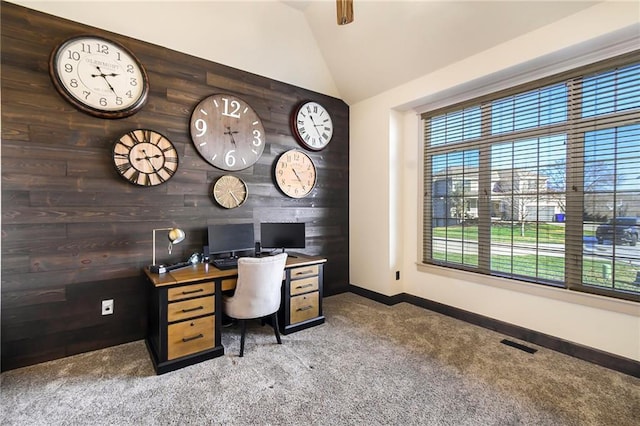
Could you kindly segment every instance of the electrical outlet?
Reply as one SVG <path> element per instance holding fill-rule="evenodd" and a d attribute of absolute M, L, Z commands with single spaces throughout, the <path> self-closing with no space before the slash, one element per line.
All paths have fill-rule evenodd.
<path fill-rule="evenodd" d="M 113 314 L 114 306 L 114 301 L 113 299 L 109 299 L 107 300 L 103 300 L 102 303 L 102 315 L 109 315 Z"/>
<path fill-rule="evenodd" d="M 400 280 L 400 271 L 396 271 L 395 278 L 396 280 Z"/>

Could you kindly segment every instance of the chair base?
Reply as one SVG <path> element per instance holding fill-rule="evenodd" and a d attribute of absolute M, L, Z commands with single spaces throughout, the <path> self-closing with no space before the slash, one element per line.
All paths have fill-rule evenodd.
<path fill-rule="evenodd" d="M 277 314 L 277 312 L 263 318 L 262 324 L 265 324 L 264 318 L 270 318 L 272 327 L 273 327 L 276 338 L 278 344 L 282 344 L 279 329 Z M 241 326 L 241 335 L 240 352 L 239 357 L 243 357 L 244 353 L 245 340 L 246 330 L 246 319 L 239 319 Z"/>

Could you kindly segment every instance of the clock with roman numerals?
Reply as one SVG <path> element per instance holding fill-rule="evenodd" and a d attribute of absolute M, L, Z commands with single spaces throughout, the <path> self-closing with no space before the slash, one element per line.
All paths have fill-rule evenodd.
<path fill-rule="evenodd" d="M 174 175 L 178 167 L 178 154 L 173 144 L 163 135 L 152 130 L 144 129 L 136 129 L 125 134 L 116 141 L 113 148 L 113 161 L 117 172 L 130 183 L 141 186 L 154 186 L 164 183 Z"/>
<path fill-rule="evenodd" d="M 324 149 L 332 139 L 334 128 L 332 118 L 326 109 L 319 103 L 312 101 L 307 101 L 300 104 L 294 111 L 291 117 L 291 124 L 292 130 L 295 136 L 302 145 L 311 150 L 318 151 Z"/>

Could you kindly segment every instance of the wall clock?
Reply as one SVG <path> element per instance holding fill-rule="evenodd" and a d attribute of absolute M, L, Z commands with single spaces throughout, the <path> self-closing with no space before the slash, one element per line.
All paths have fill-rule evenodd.
<path fill-rule="evenodd" d="M 244 203 L 248 196 L 247 186 L 243 180 L 233 175 L 224 175 L 217 180 L 213 187 L 213 198 L 219 205 L 225 208 L 230 209 L 238 207 Z"/>
<path fill-rule="evenodd" d="M 178 154 L 173 144 L 163 135 L 155 131 L 144 129 L 136 129 L 125 134 L 116 141 L 113 148 L 113 162 L 118 173 L 125 179 L 133 184 L 143 186 L 154 186 L 164 183 L 174 175 L 178 167 Z"/>
<path fill-rule="evenodd" d="M 333 122 L 331 117 L 327 110 L 317 102 L 311 101 L 307 101 L 300 104 L 294 111 L 291 117 L 291 124 L 292 130 L 295 136 L 300 143 L 307 148 L 313 150 L 319 150 L 324 149 L 331 140 L 333 135 Z"/>
<path fill-rule="evenodd" d="M 293 198 L 302 198 L 308 195 L 312 190 L 316 183 L 316 169 L 314 164 L 310 157 L 305 153 L 295 148 L 284 153 L 278 158 L 275 168 L 275 177 L 277 185 L 282 191 L 286 195 Z"/>
<path fill-rule="evenodd" d="M 196 107 L 191 115 L 190 129 L 192 140 L 195 147 L 205 160 L 214 166 L 223 170 L 234 171 L 245 169 L 256 163 L 264 151 L 265 143 L 265 134 L 263 125 L 258 115 L 244 100 L 229 94 L 216 94 L 203 99 Z"/>
<path fill-rule="evenodd" d="M 50 56 L 49 71 L 55 87 L 64 98 L 80 110 L 101 118 L 120 118 L 129 116 L 140 110 L 146 101 L 149 90 L 148 78 L 145 69 L 132 52 L 117 42 L 100 37 L 83 35 L 70 38 L 56 47 Z"/>

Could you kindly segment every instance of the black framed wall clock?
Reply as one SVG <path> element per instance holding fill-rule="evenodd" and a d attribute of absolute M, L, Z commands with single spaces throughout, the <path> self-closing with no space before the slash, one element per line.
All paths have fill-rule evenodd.
<path fill-rule="evenodd" d="M 223 175 L 213 184 L 212 195 L 215 201 L 222 207 L 229 209 L 236 208 L 242 205 L 247 200 L 248 194 L 247 184 L 240 178 L 232 175 Z"/>
<path fill-rule="evenodd" d="M 292 131 L 297 140 L 305 147 L 311 150 L 317 151 L 325 148 L 331 140 L 333 136 L 334 127 L 332 118 L 326 108 L 317 102 L 311 101 L 305 101 L 297 106 L 291 116 L 291 125 Z"/>
<path fill-rule="evenodd" d="M 277 185 L 285 195 L 294 198 L 302 198 L 308 195 L 312 191 L 316 184 L 317 174 L 315 165 L 310 157 L 304 152 L 297 149 L 292 149 L 284 153 L 278 158 L 275 168 L 275 177 Z"/>
<path fill-rule="evenodd" d="M 236 171 L 246 169 L 258 161 L 265 149 L 265 132 L 261 119 L 249 104 L 237 96 L 226 94 L 216 94 L 203 99 L 193 110 L 190 123 L 190 131 L 192 140 L 196 149 L 205 160 L 217 168 L 228 171 Z"/>
<path fill-rule="evenodd" d="M 161 184 L 169 180 L 176 173 L 178 166 L 178 153 L 171 141 L 161 134 L 152 130 L 144 129 L 137 129 L 124 134 L 115 142 L 112 153 L 114 166 L 121 177 L 133 184 L 141 186 L 153 186 Z"/>
<path fill-rule="evenodd" d="M 131 51 L 119 43 L 102 37 L 91 35 L 83 35 L 70 38 L 59 44 L 52 52 L 49 62 L 49 72 L 54 85 L 63 98 L 80 110 L 100 118 L 115 119 L 129 116 L 140 110 L 146 102 L 149 90 L 148 76 L 142 64 Z"/>

